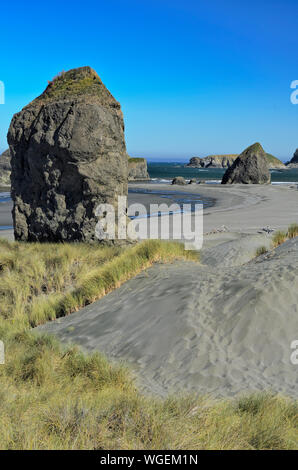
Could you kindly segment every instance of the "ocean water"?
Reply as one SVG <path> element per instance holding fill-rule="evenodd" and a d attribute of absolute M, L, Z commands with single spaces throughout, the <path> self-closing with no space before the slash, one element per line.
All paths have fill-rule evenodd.
<path fill-rule="evenodd" d="M 185 167 L 185 163 L 156 163 L 148 162 L 148 171 L 152 181 L 158 183 L 167 182 L 171 181 L 174 177 L 181 176 L 188 180 L 195 177 L 197 180 L 206 181 L 206 183 L 220 183 L 223 175 L 226 170 L 217 168 L 206 169 L 204 168 L 193 168 Z M 271 170 L 271 178 L 273 184 L 292 183 L 298 183 L 298 169 L 290 169 L 288 170 Z"/>
<path fill-rule="evenodd" d="M 11 192 L 4 191 L 2 192 L 0 187 L 0 203 L 5 203 L 10 201 L 11 200 L 10 193 Z"/>
<path fill-rule="evenodd" d="M 196 210 L 196 204 L 202 204 L 205 209 L 214 205 L 214 199 L 209 197 L 204 197 L 199 194 L 194 194 L 190 192 L 183 192 L 168 190 L 170 191 L 164 190 L 161 191 L 157 189 L 155 190 L 150 189 L 150 190 L 134 188 L 129 188 L 129 194 L 139 194 L 156 195 L 166 200 L 171 200 L 170 204 L 173 203 L 177 204 L 180 208 L 180 213 L 184 213 L 184 205 L 189 205 L 192 212 Z M 142 216 L 130 217 L 134 219 L 139 217 L 144 218 L 143 214 Z M 156 214 L 152 214 L 149 216 L 163 215 L 160 213 Z"/>

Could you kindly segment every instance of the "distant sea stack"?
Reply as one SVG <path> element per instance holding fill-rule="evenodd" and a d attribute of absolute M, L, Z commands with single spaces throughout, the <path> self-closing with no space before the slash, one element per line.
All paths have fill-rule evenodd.
<path fill-rule="evenodd" d="M 13 215 L 15 239 L 26 241 L 82 241 L 89 242 L 95 240 L 95 228 L 96 224 L 95 209 L 100 203 L 109 203 L 117 209 L 117 197 L 123 195 L 127 195 L 128 163 L 124 134 L 124 125 L 121 107 L 104 85 L 95 71 L 89 67 L 81 67 L 60 74 L 51 81 L 45 91 L 13 117 L 8 134 L 8 142 L 10 147 L 12 168 L 11 180 L 12 184 Z"/>
<path fill-rule="evenodd" d="M 185 166 L 195 168 L 229 168 L 239 156 L 238 154 L 229 154 L 227 155 L 211 155 L 203 158 L 197 157 L 192 157 L 189 163 Z M 269 169 L 285 169 L 286 167 L 283 162 L 278 159 L 270 154 L 266 154 L 267 159 L 268 163 Z"/>
<path fill-rule="evenodd" d="M 287 168 L 298 168 L 298 150 L 297 148 L 293 156 L 293 157 L 289 163 L 287 164 Z"/>
<path fill-rule="evenodd" d="M 150 180 L 147 168 L 147 162 L 145 158 L 132 158 L 128 156 L 128 177 L 129 181 L 138 180 Z"/>
<path fill-rule="evenodd" d="M 237 154 L 232 154 L 230 155 L 211 155 L 203 158 L 197 157 L 192 157 L 190 160 L 189 164 L 187 164 L 187 167 L 200 168 L 226 168 L 232 165 L 235 160 L 238 156 Z"/>
<path fill-rule="evenodd" d="M 1 154 L 0 157 L 0 186 L 6 187 L 10 187 L 11 183 L 10 181 L 11 169 L 11 164 L 10 159 L 11 161 L 10 153 L 9 149 Z"/>
<path fill-rule="evenodd" d="M 228 168 L 223 177 L 222 184 L 269 184 L 271 181 L 271 177 L 268 166 L 268 162 L 265 151 L 259 143 L 256 143 L 249 147 L 238 157 L 230 168 Z"/>

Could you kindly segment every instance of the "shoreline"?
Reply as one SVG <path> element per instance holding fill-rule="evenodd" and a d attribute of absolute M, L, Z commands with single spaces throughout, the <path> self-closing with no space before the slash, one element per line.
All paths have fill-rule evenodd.
<path fill-rule="evenodd" d="M 196 185 L 182 186 L 158 184 L 158 190 L 161 191 L 173 192 L 178 191 L 211 198 L 214 202 L 213 206 L 204 210 L 204 233 L 208 233 L 215 229 L 225 226 L 232 232 L 247 233 L 256 233 L 264 227 L 269 226 L 276 230 L 282 230 L 298 220 L 298 213 L 297 209 L 298 197 L 297 187 L 290 185 L 218 185 L 202 184 Z M 151 183 L 134 183 L 133 187 L 137 189 L 156 190 L 157 184 Z M 148 193 L 147 203 L 150 204 L 150 196 Z"/>
<path fill-rule="evenodd" d="M 201 197 L 212 202 L 212 206 L 204 209 L 204 233 L 208 233 L 225 226 L 229 232 L 250 233 L 256 233 L 263 228 L 268 226 L 275 230 L 283 230 L 298 220 L 298 195 L 297 186 L 289 184 L 277 185 L 222 185 L 200 184 L 183 186 L 151 183 L 129 183 L 129 189 L 147 192 L 145 193 L 130 192 L 128 198 L 128 204 L 143 203 L 148 211 L 150 204 L 175 203 L 175 193 L 184 194 L 190 196 L 195 200 Z M 0 202 L 0 227 L 12 225 L 11 211 L 13 202 Z M 13 229 L 7 230 L 1 229 L 0 238 L 6 237 L 13 240 Z M 173 198 L 170 197 L 173 192 Z"/>

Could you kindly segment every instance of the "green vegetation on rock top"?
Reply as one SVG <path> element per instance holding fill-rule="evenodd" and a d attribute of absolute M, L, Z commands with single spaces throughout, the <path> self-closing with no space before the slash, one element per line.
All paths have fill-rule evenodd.
<path fill-rule="evenodd" d="M 274 164 L 275 165 L 283 165 L 283 162 L 277 158 L 270 154 L 266 153 L 266 156 L 270 163 Z"/>
<path fill-rule="evenodd" d="M 208 158 L 235 158 L 239 155 L 237 154 L 223 154 L 219 155 L 208 155 L 207 157 L 203 157 L 207 159 Z"/>
<path fill-rule="evenodd" d="M 250 146 L 246 149 L 245 149 L 243 153 L 252 152 L 261 153 L 259 152 L 265 153 L 263 148 L 261 144 L 259 143 L 254 143 L 254 144 Z"/>
<path fill-rule="evenodd" d="M 129 163 L 135 163 L 144 162 L 145 160 L 145 158 L 140 158 L 142 157 L 137 158 L 133 157 L 135 158 L 128 157 Z"/>
<path fill-rule="evenodd" d="M 62 71 L 49 83 L 45 91 L 38 97 L 33 102 L 43 102 L 59 100 L 63 100 L 72 97 L 92 96 L 100 98 L 101 101 L 106 103 L 120 106 L 118 102 L 113 97 L 104 85 L 96 72 L 91 67 L 87 66 L 88 67 L 82 67 L 70 70 L 66 72 Z"/>

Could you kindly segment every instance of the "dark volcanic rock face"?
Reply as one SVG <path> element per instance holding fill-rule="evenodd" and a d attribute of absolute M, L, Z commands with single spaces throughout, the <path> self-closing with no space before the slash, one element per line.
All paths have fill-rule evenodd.
<path fill-rule="evenodd" d="M 256 143 L 245 150 L 235 161 L 230 168 L 228 168 L 223 177 L 222 184 L 234 184 L 238 183 L 243 184 L 269 184 L 271 180 L 271 176 L 268 167 L 268 163 L 265 152 L 260 144 Z"/>
<path fill-rule="evenodd" d="M 95 210 L 99 203 L 110 203 L 116 208 L 118 195 L 127 195 L 128 166 L 125 142 L 123 117 L 120 106 L 103 84 L 96 73 L 89 67 L 82 67 L 62 74 L 52 81 L 43 94 L 13 117 L 8 134 L 8 142 L 10 146 L 12 169 L 12 196 L 14 203 L 13 213 L 15 236 L 17 240 L 39 241 L 95 241 L 95 226 L 97 222 Z"/>
<path fill-rule="evenodd" d="M 289 163 L 287 164 L 288 168 L 297 168 L 298 166 L 298 150 L 297 148 L 293 156 L 293 157 Z"/>
<path fill-rule="evenodd" d="M 291 161 L 291 163 L 298 163 L 298 149 L 296 149 L 296 150 Z"/>

